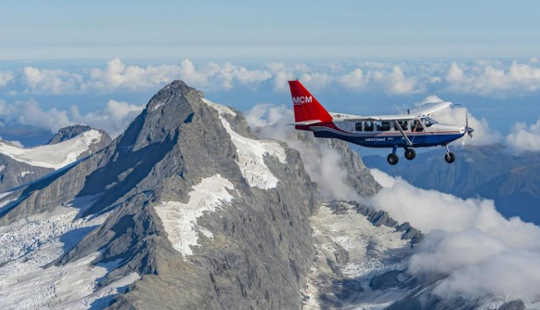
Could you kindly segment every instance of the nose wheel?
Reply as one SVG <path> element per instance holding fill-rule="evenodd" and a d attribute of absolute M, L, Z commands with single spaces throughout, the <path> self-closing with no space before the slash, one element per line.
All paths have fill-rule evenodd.
<path fill-rule="evenodd" d="M 449 163 L 449 164 L 454 162 L 455 160 L 455 156 L 453 152 L 447 152 L 444 157 L 446 162 Z"/>
<path fill-rule="evenodd" d="M 446 162 L 449 163 L 449 164 L 454 162 L 455 160 L 455 154 L 449 150 L 448 146 L 446 144 L 446 152 L 444 157 Z"/>

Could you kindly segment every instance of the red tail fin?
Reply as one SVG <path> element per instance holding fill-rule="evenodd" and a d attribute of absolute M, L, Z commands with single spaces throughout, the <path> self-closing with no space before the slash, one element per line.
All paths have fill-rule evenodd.
<path fill-rule="evenodd" d="M 295 122 L 313 121 L 328 122 L 332 122 L 332 117 L 326 110 L 318 101 L 297 79 L 293 81 L 289 81 L 290 90 L 294 107 Z"/>

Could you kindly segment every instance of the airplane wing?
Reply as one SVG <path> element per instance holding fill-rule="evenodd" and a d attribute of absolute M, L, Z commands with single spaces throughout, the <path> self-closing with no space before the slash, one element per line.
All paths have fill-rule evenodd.
<path fill-rule="evenodd" d="M 409 120 L 417 118 L 417 116 L 412 114 L 388 115 L 382 115 L 364 116 L 347 114 L 339 113 L 335 113 L 329 112 L 335 121 L 362 121 L 367 120 L 376 121 L 380 121 L 403 120 Z"/>
<path fill-rule="evenodd" d="M 424 105 L 419 108 L 412 111 L 412 114 L 416 115 L 417 117 L 428 116 L 431 114 L 447 108 L 451 106 L 453 104 L 450 102 L 439 102 L 441 103 L 437 103 Z"/>

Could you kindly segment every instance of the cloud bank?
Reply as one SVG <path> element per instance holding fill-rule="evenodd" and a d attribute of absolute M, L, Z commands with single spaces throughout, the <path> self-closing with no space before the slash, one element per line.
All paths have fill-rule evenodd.
<path fill-rule="evenodd" d="M 125 64 L 122 60 L 115 58 L 108 62 L 104 68 L 91 68 L 85 72 L 69 72 L 62 70 L 41 69 L 31 66 L 24 67 L 22 76 L 27 92 L 59 94 L 72 93 L 81 93 L 95 91 L 101 92 L 124 91 L 140 91 L 159 87 L 176 79 L 182 79 L 195 87 L 207 89 L 230 89 L 236 85 L 244 85 L 253 86 L 272 77 L 269 71 L 256 69 L 252 70 L 242 66 L 236 66 L 228 62 L 222 65 L 217 64 L 212 62 L 198 68 L 188 59 L 184 59 L 180 64 L 166 65 L 168 64 L 142 66 Z M 3 78 L 0 74 L 0 84 Z"/>
<path fill-rule="evenodd" d="M 410 260 L 409 271 L 414 274 L 439 273 L 449 275 L 437 284 L 435 293 L 441 296 L 493 297 L 506 298 L 521 298 L 527 301 L 537 301 L 540 297 L 539 289 L 540 285 L 540 227 L 522 221 L 518 218 L 506 219 L 496 210 L 493 201 L 481 199 L 463 199 L 436 191 L 419 189 L 398 178 L 391 181 L 391 177 L 385 176 L 380 183 L 386 186 L 371 200 L 374 208 L 386 211 L 399 222 L 408 222 L 425 233 L 425 237 Z M 383 173 L 378 171 L 372 175 L 378 180 Z"/>
<path fill-rule="evenodd" d="M 128 103 L 114 100 L 109 100 L 105 108 L 101 110 L 82 115 L 76 106 L 72 106 L 70 110 L 62 110 L 54 108 L 48 109 L 43 109 L 35 100 L 21 101 L 16 101 L 10 104 L 3 100 L 0 100 L 0 117 L 8 121 L 14 121 L 24 125 L 30 125 L 47 129 L 54 133 L 63 127 L 75 124 L 84 124 L 107 131 L 110 135 L 114 137 L 120 134 L 139 113 L 143 110 L 144 106 L 133 105 Z"/>
<path fill-rule="evenodd" d="M 101 67 L 86 68 L 76 72 L 67 71 L 63 69 L 45 69 L 33 66 L 25 66 L 20 74 L 9 72 L 0 72 L 0 87 L 5 87 L 9 81 L 18 81 L 25 85 L 27 92 L 53 94 L 97 92 L 128 91 L 132 92 L 156 88 L 175 79 L 182 79 L 199 88 L 210 90 L 227 90 L 236 87 L 257 87 L 260 83 L 268 82 L 275 91 L 282 92 L 287 91 L 287 80 L 300 79 L 309 87 L 316 90 L 331 87 L 336 87 L 358 92 L 376 92 L 381 91 L 390 95 L 406 95 L 431 92 L 470 94 L 487 97 L 517 95 L 540 92 L 540 64 L 535 57 L 526 62 L 515 61 L 508 63 L 498 61 L 452 62 L 447 61 L 418 63 L 410 62 L 388 62 L 358 61 L 318 65 L 311 65 L 300 63 L 293 64 L 280 62 L 262 63 L 248 67 L 227 62 L 219 64 L 214 62 L 196 65 L 189 59 L 184 59 L 177 64 L 145 65 L 127 64 L 118 58 L 114 58 Z"/>
<path fill-rule="evenodd" d="M 518 123 L 514 125 L 510 133 L 506 138 L 506 143 L 513 148 L 516 152 L 531 151 L 537 152 L 540 151 L 540 117 L 535 123 L 528 126 L 524 123 Z"/>

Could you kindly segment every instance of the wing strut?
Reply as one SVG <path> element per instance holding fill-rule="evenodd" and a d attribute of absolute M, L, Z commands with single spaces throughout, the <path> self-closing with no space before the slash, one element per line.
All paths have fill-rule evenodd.
<path fill-rule="evenodd" d="M 408 146 L 412 146 L 412 143 L 408 137 L 403 130 L 401 126 L 397 120 L 394 120 L 394 123 L 405 140 Z"/>

